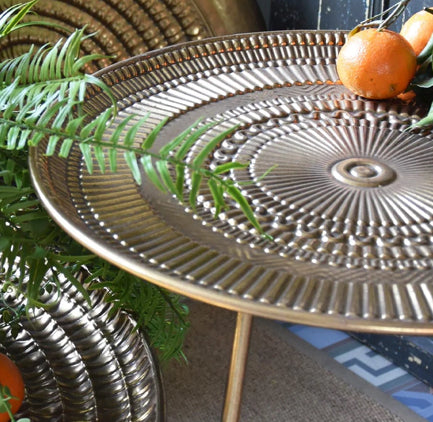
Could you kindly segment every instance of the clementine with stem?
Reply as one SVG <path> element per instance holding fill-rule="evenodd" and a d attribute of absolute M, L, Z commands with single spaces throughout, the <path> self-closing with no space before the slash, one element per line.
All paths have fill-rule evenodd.
<path fill-rule="evenodd" d="M 385 29 L 368 28 L 350 35 L 340 51 L 336 61 L 338 75 L 345 86 L 356 94 L 369 99 L 386 99 L 394 97 L 406 90 L 417 69 L 417 64 L 415 52 L 407 40 L 399 33 Z"/>

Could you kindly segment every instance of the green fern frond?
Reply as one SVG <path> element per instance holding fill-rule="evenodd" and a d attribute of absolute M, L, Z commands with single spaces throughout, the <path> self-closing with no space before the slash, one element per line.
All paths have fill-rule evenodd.
<path fill-rule="evenodd" d="M 137 141 L 137 132 L 146 123 L 147 115 L 138 121 L 135 115 L 122 120 L 117 115 L 116 103 L 110 89 L 102 80 L 82 71 L 89 62 L 99 59 L 101 55 L 81 55 L 81 44 L 87 37 L 84 27 L 54 44 L 32 49 L 21 56 L 0 63 L 0 265 L 3 269 L 1 285 L 5 288 L 11 286 L 25 293 L 29 306 L 40 306 L 38 298 L 41 291 L 55 288 L 60 276 L 68 278 L 75 286 L 82 289 L 82 280 L 75 276 L 85 264 L 95 288 L 108 288 L 110 301 L 118 307 L 130 311 L 148 333 L 152 343 L 162 353 L 162 358 L 183 356 L 181 346 L 188 324 L 186 320 L 187 310 L 178 297 L 112 266 L 86 250 L 55 225 L 40 204 L 31 185 L 27 165 L 27 148 L 36 146 L 43 140 L 47 141 L 46 154 L 67 158 L 73 146 L 78 144 L 89 172 L 93 172 L 95 164 L 102 171 L 116 171 L 119 158 L 122 154 L 137 183 L 143 183 L 142 174 L 158 188 L 194 206 L 201 189 L 206 188 L 214 200 L 215 218 L 223 209 L 238 205 L 257 232 L 264 234 L 248 202 L 230 178 L 230 172 L 243 168 L 248 164 L 235 162 L 221 165 L 212 171 L 203 166 L 215 147 L 233 132 L 234 127 L 219 133 L 198 151 L 194 150 L 195 158 L 187 163 L 186 158 L 202 136 L 215 126 L 217 122 L 208 123 L 196 122 L 155 153 L 152 148 L 167 120 L 161 121 L 145 139 Z M 21 21 L 37 0 L 18 5 L 0 14 L 0 37 L 28 24 Z M 112 106 L 98 116 L 87 116 L 84 105 L 86 92 L 91 85 L 96 87 L 110 99 Z M 191 179 L 190 193 L 185 193 L 185 182 L 187 173 Z M 2 294 L 0 290 L 0 324 L 2 312 Z"/>
<path fill-rule="evenodd" d="M 73 144 L 78 143 L 89 172 L 93 172 L 94 157 L 101 171 L 105 172 L 106 154 L 107 150 L 110 170 L 117 169 L 118 152 L 122 151 L 125 160 L 138 184 L 143 183 L 139 163 L 151 182 L 161 190 L 169 192 L 183 202 L 185 173 L 186 167 L 191 173 L 191 186 L 188 202 L 194 208 L 203 181 L 212 179 L 210 191 L 215 204 L 216 214 L 228 206 L 225 199 L 230 198 L 237 203 L 255 229 L 262 233 L 260 226 L 249 205 L 239 193 L 222 175 L 245 166 L 240 163 L 232 163 L 213 172 L 203 168 L 203 163 L 215 147 L 237 128 L 231 127 L 214 136 L 197 154 L 192 163 L 186 164 L 184 158 L 202 135 L 218 123 L 201 124 L 199 120 L 166 145 L 157 153 L 151 153 L 150 150 L 167 120 L 162 120 L 141 143 L 141 147 L 134 147 L 137 131 L 146 122 L 147 116 L 132 124 L 133 115 L 112 126 L 116 113 L 115 102 L 109 89 L 101 80 L 81 72 L 77 62 L 83 65 L 94 56 L 79 59 L 80 45 L 85 36 L 83 30 L 77 30 L 66 40 L 61 40 L 53 46 L 46 46 L 0 64 L 0 91 L 0 145 L 9 149 L 23 149 L 28 146 L 35 146 L 43 139 L 48 139 L 46 154 L 51 155 L 60 150 L 61 157 L 67 157 Z M 86 89 L 90 85 L 96 85 L 112 99 L 113 106 L 94 118 L 88 118 L 82 108 L 85 98 Z M 172 178 L 171 169 L 176 173 Z"/>
<path fill-rule="evenodd" d="M 18 107 L 38 108 L 48 102 L 64 102 L 68 105 L 83 104 L 87 87 L 91 84 L 97 86 L 116 104 L 109 88 L 98 78 L 83 72 L 84 65 L 103 56 L 97 55 L 88 55 L 81 58 L 79 48 L 86 37 L 83 29 L 74 31 L 66 40 L 61 39 L 54 46 L 48 45 L 43 46 L 36 50 L 32 48 L 26 53 L 20 56 L 6 60 L 0 63 L 0 82 L 2 105 L 12 104 Z"/>
<path fill-rule="evenodd" d="M 245 168 L 249 164 L 236 162 L 225 163 L 212 170 L 203 167 L 204 162 L 219 143 L 232 134 L 237 129 L 235 125 L 218 134 L 205 144 L 191 163 L 187 163 L 184 159 L 203 134 L 215 125 L 215 122 L 204 124 L 199 120 L 185 130 L 173 140 L 164 146 L 157 152 L 150 151 L 155 139 L 163 127 L 164 121 L 155 127 L 151 133 L 151 141 L 146 138 L 139 147 L 119 142 L 123 137 L 132 139 L 131 132 L 135 135 L 143 120 L 136 123 L 126 131 L 126 135 L 121 133 L 126 125 L 122 123 L 107 141 L 102 137 L 90 137 L 86 143 L 81 143 L 80 147 L 89 171 L 93 171 L 94 159 L 103 148 L 113 148 L 124 153 L 125 160 L 138 184 L 142 184 L 141 170 L 145 173 L 151 183 L 163 192 L 169 193 L 175 196 L 182 202 L 187 202 L 191 207 L 195 208 L 198 196 L 205 181 L 211 193 L 215 209 L 215 217 L 217 217 L 222 209 L 226 209 L 231 205 L 226 201 L 230 198 L 239 207 L 253 227 L 262 235 L 266 236 L 250 205 L 241 192 L 226 175 L 231 171 Z M 191 176 L 191 183 L 187 201 L 185 199 L 185 174 L 187 170 Z M 109 156 L 110 166 L 115 167 L 118 159 L 117 153 Z M 101 171 L 105 170 L 105 167 L 100 165 Z"/>
<path fill-rule="evenodd" d="M 0 37 L 8 35 L 9 33 L 22 27 L 23 24 L 22 21 L 25 16 L 28 15 L 32 8 L 39 0 L 33 0 L 23 4 L 18 4 L 10 7 L 6 10 L 0 15 Z"/>
<path fill-rule="evenodd" d="M 86 297 L 81 278 L 77 278 L 84 266 L 92 273 L 92 278 L 106 284 L 130 276 L 87 251 L 72 239 L 52 221 L 40 204 L 31 184 L 27 160 L 28 146 L 36 145 L 43 139 L 48 139 L 47 153 L 52 154 L 56 151 L 63 157 L 67 157 L 73 144 L 79 142 L 83 145 L 92 138 L 100 139 L 116 113 L 116 104 L 96 119 L 90 120 L 81 107 L 88 84 L 98 85 L 111 99 L 111 91 L 98 79 L 81 71 L 81 67 L 100 56 L 78 56 L 80 44 L 86 38 L 83 31 L 76 31 L 70 38 L 54 47 L 47 46 L 1 64 L 0 103 L 0 315 L 0 335 L 7 325 L 16 335 L 20 328 L 20 321 L 28 308 L 44 305 L 38 300 L 42 292 L 54 292 L 58 289 L 60 277 L 69 279 Z M 157 287 L 130 277 L 134 289 L 146 289 L 146 297 L 143 292 L 134 299 L 124 301 L 124 309 L 128 310 L 146 331 L 156 349 L 160 348 L 163 358 L 182 357 L 181 344 L 188 324 L 179 318 L 181 307 L 178 313 L 172 312 L 173 302 L 180 300 L 173 295 L 168 302 Z M 17 7 L 0 15 L 0 37 L 25 24 L 17 25 L 25 14 Z M 5 301 L 5 293 L 11 289 L 26 298 L 25 306 L 12 306 Z M 116 146 L 120 139 L 120 128 L 111 139 L 110 157 L 116 157 L 118 152 Z M 140 300 L 154 305 L 148 309 L 139 304 Z M 103 150 L 96 145 L 94 149 L 98 158 Z M 114 290 L 111 294 L 114 301 L 120 292 Z M 35 1 L 23 6 L 27 12 Z M 14 26 L 4 27 L 13 18 Z M 114 158 L 111 170 L 116 171 Z M 130 137 L 135 137 L 131 130 Z"/>

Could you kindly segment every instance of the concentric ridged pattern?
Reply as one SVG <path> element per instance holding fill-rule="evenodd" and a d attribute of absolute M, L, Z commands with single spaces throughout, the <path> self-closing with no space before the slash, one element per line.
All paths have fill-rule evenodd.
<path fill-rule="evenodd" d="M 99 72 L 99 76 L 112 86 L 121 110 L 121 116 L 151 114 L 147 124 L 137 136 L 137 143 L 165 116 L 170 119 L 157 142 L 157 149 L 199 118 L 217 124 L 204 134 L 187 158 L 190 162 L 210 138 L 225 129 L 238 124 L 238 129 L 215 149 L 207 163 L 210 167 L 233 160 L 251 163 L 249 167 L 229 175 L 240 185 L 264 228 L 274 239 L 268 240 L 259 235 L 235 206 L 215 220 L 209 193 L 204 188 L 194 211 L 148 185 L 140 188 L 135 185 L 122 161 L 116 174 L 86 173 L 78 149 L 74 150 L 68 162 L 43 156 L 43 145 L 31 156 L 31 167 L 36 186 L 48 210 L 67 231 L 107 259 L 141 276 L 179 292 L 231 308 L 279 319 L 349 329 L 432 333 L 433 291 L 432 282 L 433 142 L 430 132 L 408 131 L 408 126 L 419 119 L 425 110 L 397 101 L 367 101 L 354 96 L 338 83 L 335 60 L 346 34 L 329 32 L 280 32 L 224 37 L 198 42 L 192 42 L 128 60 Z M 353 159 L 374 161 L 373 169 L 385 167 L 395 176 L 374 187 L 349 184 L 335 176 L 332 169 L 342 162 Z M 109 101 L 97 91 L 89 94 L 89 111 L 99 113 L 107 107 Z M 354 171 L 361 174 L 366 169 L 362 166 Z M 274 169 L 263 178 L 264 173 L 275 164 Z"/>
<path fill-rule="evenodd" d="M 35 310 L 29 318 L 23 317 L 21 321 L 22 328 L 17 337 L 13 337 L 9 331 L 5 331 L 6 340 L 2 342 L 0 350 L 6 353 L 15 361 L 23 376 L 26 388 L 26 398 L 18 415 L 28 417 L 34 422 L 50 421 L 136 421 L 151 422 L 164 420 L 159 375 L 150 350 L 142 334 L 134 329 L 135 323 L 126 313 L 110 312 L 111 307 L 104 299 L 104 293 L 100 291 L 91 293 L 91 305 L 86 301 L 78 290 L 65 281 L 59 296 L 53 297 L 47 294 L 41 299 L 48 307 Z M 10 297 L 11 305 L 15 302 L 20 305 L 19 298 Z"/>
<path fill-rule="evenodd" d="M 37 14 L 30 19 L 42 19 L 62 26 L 60 27 L 28 27 L 23 30 L 12 33 L 9 37 L 2 40 L 0 44 L 1 57 L 14 57 L 27 51 L 31 45 L 42 45 L 48 42 L 52 43 L 63 37 L 76 28 L 85 28 L 88 33 L 95 33 L 94 37 L 83 44 L 83 51 L 87 54 L 103 54 L 111 57 L 96 62 L 93 68 L 89 67 L 88 71 L 93 71 L 114 62 L 151 50 L 184 41 L 199 39 L 212 35 L 212 23 L 205 21 L 199 12 L 193 0 L 85 0 L 69 0 L 65 1 L 49 0 L 40 0 L 33 9 Z M 14 4 L 23 2 L 19 0 L 0 0 L 0 10 L 4 10 Z"/>
<path fill-rule="evenodd" d="M 244 125 L 244 129 L 215 150 L 213 166 L 234 160 L 251 163 L 247 171 L 234 171 L 232 177 L 240 185 L 245 184 L 244 191 L 254 205 L 257 214 L 267 215 L 264 224 L 266 231 L 274 237 L 274 244 L 267 246 L 271 251 L 286 257 L 332 263 L 353 267 L 398 269 L 431 267 L 433 254 L 431 239 L 433 228 L 431 224 L 433 208 L 432 138 L 406 132 L 411 119 L 396 107 L 385 114 L 380 112 L 380 104 L 348 99 L 340 94 L 324 93 L 311 95 L 307 101 L 301 96 L 279 98 L 250 104 L 216 116 L 215 120 Z M 399 177 L 387 186 L 361 188 L 340 182 L 330 171 L 334 164 L 351 157 L 371 157 L 393 169 Z M 256 244 L 260 242 L 260 234 L 250 232 L 242 217 L 222 215 L 221 219 L 234 229 L 245 227 L 242 233 L 237 235 L 242 241 Z M 212 209 L 206 221 L 213 226 Z M 261 178 L 272 166 L 276 166 L 268 176 Z M 219 230 L 227 232 L 229 227 L 220 226 Z M 205 203 L 208 198 L 204 196 L 201 200 Z M 253 186 L 251 180 L 257 181 Z"/>

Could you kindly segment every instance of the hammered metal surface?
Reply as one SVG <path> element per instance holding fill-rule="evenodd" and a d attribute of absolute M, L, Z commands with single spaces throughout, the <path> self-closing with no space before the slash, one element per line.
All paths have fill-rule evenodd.
<path fill-rule="evenodd" d="M 216 148 L 206 164 L 210 167 L 233 160 L 251 163 L 245 170 L 237 170 L 230 175 L 242 188 L 266 232 L 274 237 L 268 240 L 259 235 L 235 206 L 215 220 L 209 194 L 204 186 L 195 211 L 186 207 L 147 184 L 140 188 L 135 185 L 124 162 L 116 174 L 87 173 L 77 147 L 67 161 L 43 156 L 44 145 L 32 152 L 30 165 L 36 187 L 47 209 L 66 231 L 100 255 L 135 274 L 173 290 L 220 306 L 282 320 L 346 329 L 423 334 L 433 332 L 432 236 L 433 190 L 433 140 L 429 129 L 423 132 L 406 130 L 426 111 L 416 105 L 397 101 L 367 101 L 351 94 L 339 84 L 335 66 L 336 56 L 345 39 L 345 32 L 288 32 L 240 35 L 187 43 L 128 60 L 103 70 L 98 75 L 112 86 L 121 110 L 120 117 L 151 112 L 149 122 L 136 137 L 145 136 L 164 116 L 170 119 L 157 142 L 157 149 L 199 118 L 218 123 L 204 134 L 186 159 L 190 162 L 212 136 L 234 125 L 240 127 Z M 107 99 L 97 91 L 89 95 L 89 110 L 97 114 L 108 106 Z M 261 177 L 271 166 L 276 166 L 267 176 Z M 187 195 L 190 181 L 186 179 Z"/>
<path fill-rule="evenodd" d="M 30 418 L 32 422 L 79 421 L 131 421 L 154 422 L 165 421 L 159 373 L 145 339 L 140 332 L 134 330 L 135 323 L 125 312 L 112 312 L 112 306 L 106 303 L 102 289 L 91 293 L 91 305 L 87 302 L 78 290 L 67 282 L 63 282 L 58 296 L 46 294 L 41 298 L 46 307 L 32 311 L 29 318 L 25 317 L 21 319 L 22 328 L 17 337 L 12 336 L 9 329 L 4 329 L 5 339 L 0 346 L 0 350 L 10 356 L 22 373 L 26 389 L 25 401 L 17 416 Z M 10 296 L 8 302 L 22 305 L 20 299 Z"/>
<path fill-rule="evenodd" d="M 215 35 L 222 35 L 237 32 L 264 30 L 264 24 L 255 0 L 241 0 L 219 3 L 210 0 L 64 0 L 41 0 L 32 8 L 37 14 L 29 15 L 28 19 L 49 21 L 62 27 L 27 27 L 14 33 L 0 41 L 0 58 L 13 57 L 28 51 L 31 45 L 42 45 L 48 42 L 52 43 L 65 36 L 76 28 L 86 27 L 86 32 L 95 36 L 83 43 L 83 51 L 87 54 L 103 54 L 107 56 L 88 67 L 88 71 L 94 71 L 109 64 L 132 56 L 180 42 L 200 39 Z M 4 10 L 14 4 L 23 2 L 19 0 L 0 0 L 0 10 Z"/>

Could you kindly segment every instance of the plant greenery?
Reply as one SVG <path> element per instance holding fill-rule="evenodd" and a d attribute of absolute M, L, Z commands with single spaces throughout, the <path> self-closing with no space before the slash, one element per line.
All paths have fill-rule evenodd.
<path fill-rule="evenodd" d="M 213 148 L 236 128 L 231 128 L 215 137 L 198 152 L 190 164 L 183 160 L 200 137 L 215 123 L 207 124 L 199 121 L 181 133 L 157 152 L 150 151 L 166 121 L 161 121 L 137 148 L 136 137 L 138 130 L 146 121 L 146 117 L 133 124 L 131 117 L 113 126 L 117 111 L 116 104 L 109 87 L 96 77 L 85 72 L 86 65 L 103 57 L 95 54 L 81 55 L 81 45 L 89 36 L 82 27 L 55 44 L 32 48 L 22 56 L 0 61 L 0 336 L 9 330 L 15 335 L 20 331 L 20 320 L 30 308 L 43 305 L 39 299 L 42 293 L 55 293 L 63 279 L 69 280 L 88 298 L 88 289 L 104 289 L 115 311 L 121 309 L 132 313 L 139 327 L 145 330 L 152 346 L 158 351 L 162 362 L 172 358 L 185 359 L 182 348 L 184 337 L 188 327 L 188 309 L 179 296 L 138 278 L 110 264 L 88 251 L 57 226 L 43 208 L 32 186 L 27 162 L 29 148 L 37 146 L 42 140 L 47 140 L 46 155 L 56 154 L 66 159 L 73 145 L 78 144 L 89 172 L 93 172 L 94 158 L 101 171 L 116 171 L 118 157 L 122 154 L 138 184 L 145 183 L 141 176 L 140 167 L 147 176 L 147 180 L 161 190 L 194 207 L 204 181 L 213 197 L 216 218 L 223 209 L 234 204 L 240 208 L 257 231 L 265 236 L 249 204 L 239 189 L 227 175 L 230 171 L 246 167 L 245 163 L 231 162 L 210 170 L 203 165 Z M 54 25 L 46 22 L 34 20 L 27 22 L 23 20 L 38 0 L 31 1 L 10 7 L 0 14 L 0 38 L 29 25 Z M 418 59 L 420 67 L 411 87 L 425 89 L 433 88 L 432 58 L 433 38 Z M 88 86 L 96 87 L 105 93 L 112 102 L 112 106 L 98 116 L 88 116 L 84 107 Z M 387 27 L 399 17 L 410 0 L 402 0 L 382 14 L 360 24 L 352 33 L 368 26 Z M 0 386 L 0 407 L 8 407 L 8 388 Z M 184 183 L 186 170 L 191 174 L 191 186 L 188 197 L 184 198 Z M 427 117 L 418 124 L 433 123 L 433 106 Z M 22 295 L 26 301 L 19 305 L 8 299 Z"/>
<path fill-rule="evenodd" d="M 31 422 L 30 419 L 26 418 L 20 418 L 16 420 L 15 421 L 14 416 L 12 413 L 11 407 L 10 400 L 15 399 L 16 399 L 16 397 L 12 395 L 8 387 L 6 386 L 2 386 L 0 383 L 0 414 L 7 413 L 9 417 L 11 422 Z"/>
<path fill-rule="evenodd" d="M 43 292 L 54 293 L 62 280 L 68 279 L 88 298 L 87 289 L 104 288 L 108 291 L 107 300 L 113 303 L 113 310 L 122 309 L 132 313 L 136 318 L 139 327 L 145 330 L 151 343 L 159 353 L 161 361 L 183 357 L 182 346 L 184 336 L 188 326 L 188 310 L 178 296 L 143 281 L 107 263 L 73 240 L 54 223 L 42 206 L 33 189 L 28 168 L 28 150 L 42 139 L 49 138 L 47 153 L 55 153 L 51 149 L 58 141 L 64 141 L 60 153 L 66 157 L 65 146 L 71 142 L 90 142 L 94 132 L 102 133 L 110 123 L 108 113 L 90 124 L 84 124 L 85 114 L 82 108 L 87 86 L 96 85 L 110 96 L 109 88 L 96 78 L 83 72 L 83 67 L 91 61 L 97 59 L 98 55 L 80 56 L 80 45 L 87 36 L 81 28 L 52 46 L 46 45 L 28 52 L 19 57 L 5 60 L 0 64 L 0 263 L 1 269 L 0 300 L 0 335 L 10 329 L 15 336 L 20 328 L 19 320 L 34 306 L 44 306 L 38 299 Z M 37 0 L 11 7 L 0 15 L 0 38 L 28 24 L 21 21 Z M 19 305 L 8 299 L 20 296 L 25 297 L 25 305 Z M 114 117 L 116 110 L 114 103 L 109 113 Z M 124 295 L 122 286 L 130 292 L 130 296 Z M 83 268 L 87 275 L 83 281 Z M 120 139 L 112 136 L 113 142 Z M 44 22 L 32 22 L 39 25 Z"/>
<path fill-rule="evenodd" d="M 98 59 L 100 55 L 81 55 L 81 44 L 88 36 L 84 28 L 75 30 L 70 36 L 53 44 L 31 49 L 21 56 L 5 60 L 0 63 L 0 264 L 2 269 L 0 291 L 0 329 L 11 328 L 15 333 L 19 328 L 19 319 L 30 307 L 43 306 L 39 299 L 42 292 L 55 292 L 61 280 L 67 278 L 86 296 L 88 289 L 106 289 L 115 309 L 123 309 L 133 314 L 139 326 L 145 330 L 152 346 L 156 348 L 162 361 L 172 358 L 184 358 L 182 347 L 184 336 L 188 326 L 188 309 L 178 296 L 121 270 L 88 251 L 72 239 L 55 224 L 43 208 L 31 184 L 27 160 L 29 149 L 43 140 L 47 141 L 46 154 L 67 157 L 73 144 L 79 145 L 89 172 L 93 171 L 93 156 L 103 172 L 107 157 L 110 171 L 115 171 L 119 154 L 123 155 L 137 183 L 143 183 L 138 166 L 141 165 L 149 181 L 162 190 L 184 201 L 184 179 L 187 168 L 191 175 L 192 185 L 187 201 L 194 206 L 203 181 L 207 183 L 214 200 L 216 215 L 229 205 L 229 200 L 243 211 L 253 226 L 262 234 L 261 228 L 248 203 L 239 190 L 227 176 L 227 172 L 246 166 L 239 163 L 224 164 L 211 171 L 202 166 L 214 146 L 231 133 L 234 128 L 218 135 L 199 152 L 192 163 L 186 164 L 184 159 L 189 150 L 210 126 L 199 121 L 187 129 L 156 153 L 149 151 L 166 121 L 162 122 L 136 147 L 136 133 L 146 118 L 132 124 L 128 118 L 113 127 L 114 118 L 117 114 L 116 104 L 109 88 L 98 78 L 85 72 L 86 64 Z M 0 15 L 0 37 L 4 37 L 12 31 L 30 24 L 44 25 L 44 22 L 25 23 L 23 19 L 37 0 L 10 7 Z M 89 117 L 84 108 L 87 88 L 91 85 L 104 92 L 112 101 L 112 106 L 100 115 Z M 6 291 L 26 297 L 25 306 L 16 307 L 8 303 Z M 83 268 L 86 275 L 83 281 Z"/>

